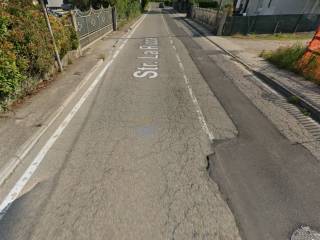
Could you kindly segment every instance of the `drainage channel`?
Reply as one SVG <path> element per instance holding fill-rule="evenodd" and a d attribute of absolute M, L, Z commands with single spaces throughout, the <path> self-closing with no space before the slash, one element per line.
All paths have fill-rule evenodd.
<path fill-rule="evenodd" d="M 301 112 L 301 111 L 299 108 L 292 104 L 287 102 L 285 99 L 279 99 L 275 101 L 275 105 L 276 104 L 284 109 L 289 113 L 295 117 L 300 123 L 300 124 L 304 126 L 307 131 L 317 140 L 320 141 L 320 124 L 314 120 L 309 116 L 308 116 Z"/>
<path fill-rule="evenodd" d="M 263 97 L 267 100 L 271 101 L 276 105 L 282 108 L 288 112 L 291 115 L 313 136 L 316 141 L 320 141 L 320 124 L 310 117 L 308 112 L 303 112 L 303 109 L 299 108 L 300 107 L 292 103 L 289 103 L 288 100 L 280 95 L 271 94 L 267 94 L 269 95 Z"/>

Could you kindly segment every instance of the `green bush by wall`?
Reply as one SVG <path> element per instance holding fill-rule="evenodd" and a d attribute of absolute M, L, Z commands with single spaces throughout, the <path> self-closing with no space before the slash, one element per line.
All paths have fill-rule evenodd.
<path fill-rule="evenodd" d="M 0 0 L 1 7 L 0 10 L 0 110 L 4 108 L 7 100 L 18 98 L 30 90 L 49 70 L 55 63 L 53 47 L 49 33 L 42 13 L 39 8 L 32 5 L 26 0 L 22 1 L 12 0 Z M 69 50 L 78 48 L 78 43 L 77 36 L 74 29 L 67 18 L 57 18 L 50 15 L 50 19 L 54 33 L 57 42 L 57 46 L 62 58 Z"/>
<path fill-rule="evenodd" d="M 219 5 L 218 2 L 214 1 L 202 1 L 204 0 L 198 2 L 199 7 L 204 8 L 210 8 L 217 9 Z"/>

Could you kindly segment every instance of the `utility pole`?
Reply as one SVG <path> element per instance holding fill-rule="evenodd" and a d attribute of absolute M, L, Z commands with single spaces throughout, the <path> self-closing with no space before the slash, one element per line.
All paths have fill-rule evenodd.
<path fill-rule="evenodd" d="M 59 53 L 54 36 L 49 19 L 47 9 L 43 0 L 37 0 L 40 2 L 43 12 L 46 22 L 48 28 L 51 36 L 52 41 L 54 48 L 56 59 L 58 63 L 59 71 L 61 72 L 63 71 L 63 67 L 61 61 Z"/>
<path fill-rule="evenodd" d="M 215 25 L 217 25 L 217 23 L 220 11 L 222 6 L 223 0 L 220 0 L 220 1 L 217 13 L 216 12 Z"/>

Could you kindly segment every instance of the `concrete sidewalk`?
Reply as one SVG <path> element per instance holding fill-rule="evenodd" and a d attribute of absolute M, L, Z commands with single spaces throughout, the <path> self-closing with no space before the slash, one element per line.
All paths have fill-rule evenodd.
<path fill-rule="evenodd" d="M 31 141 L 37 141 L 37 136 L 47 128 L 51 121 L 57 114 L 65 104 L 70 97 L 84 82 L 95 69 L 111 56 L 119 40 L 130 28 L 132 22 L 127 24 L 120 30 L 104 36 L 83 51 L 82 56 L 66 67 L 63 73 L 55 75 L 51 81 L 44 82 L 43 86 L 31 95 L 26 97 L 18 103 L 14 104 L 9 112 L 0 114 L 0 186 L 4 180 L 2 176 L 11 167 L 13 163 L 19 161 L 19 155 Z"/>
<path fill-rule="evenodd" d="M 240 46 L 237 41 L 227 37 L 214 36 L 209 30 L 202 25 L 196 22 L 189 19 L 185 19 L 186 21 L 209 39 L 213 43 L 225 51 L 232 55 L 238 60 L 247 66 L 251 70 L 258 72 L 272 80 L 281 86 L 285 88 L 291 92 L 295 95 L 305 100 L 311 106 L 319 112 L 320 112 L 320 87 L 312 82 L 304 80 L 306 79 L 293 73 L 285 70 L 279 69 L 262 58 L 259 55 L 256 50 L 254 51 L 248 51 L 244 46 Z"/>
<path fill-rule="evenodd" d="M 310 39 L 300 39 L 290 40 L 286 39 L 286 40 L 282 39 L 276 40 L 267 39 L 259 38 L 243 38 L 235 36 L 224 36 L 223 38 L 242 48 L 245 51 L 251 53 L 255 55 L 260 55 L 261 52 L 266 51 L 273 51 L 279 48 L 280 47 L 284 47 L 291 46 L 295 44 L 307 45 L 310 41 L 312 38 L 311 36 Z"/>

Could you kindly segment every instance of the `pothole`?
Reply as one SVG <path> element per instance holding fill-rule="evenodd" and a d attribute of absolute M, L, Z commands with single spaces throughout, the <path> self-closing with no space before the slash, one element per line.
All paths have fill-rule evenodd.
<path fill-rule="evenodd" d="M 295 230 L 293 234 L 292 235 L 290 240 L 320 240 L 320 233 L 313 230 L 309 227 L 307 226 L 303 226 L 296 230 Z"/>

